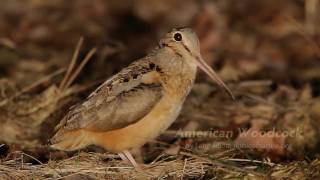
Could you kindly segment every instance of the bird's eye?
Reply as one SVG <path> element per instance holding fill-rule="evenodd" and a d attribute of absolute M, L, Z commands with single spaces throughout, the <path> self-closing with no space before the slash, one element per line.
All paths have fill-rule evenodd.
<path fill-rule="evenodd" d="M 181 41 L 182 39 L 182 35 L 179 33 L 175 33 L 174 35 L 174 39 L 177 41 Z"/>

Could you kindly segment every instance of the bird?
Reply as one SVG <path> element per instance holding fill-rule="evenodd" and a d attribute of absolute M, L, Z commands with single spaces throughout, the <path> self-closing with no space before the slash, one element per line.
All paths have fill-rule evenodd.
<path fill-rule="evenodd" d="M 139 166 L 129 151 L 141 147 L 150 140 L 154 139 L 164 131 L 177 119 L 184 102 L 192 87 L 195 81 L 198 67 L 202 70 L 234 99 L 234 96 L 232 92 L 215 72 L 203 59 L 200 52 L 200 42 L 195 32 L 190 28 L 175 28 L 164 35 L 156 47 L 152 50 L 144 57 L 133 62 L 116 74 L 112 76 L 103 83 L 96 89 L 80 104 L 76 105 L 69 110 L 56 127 L 56 134 L 50 139 L 51 147 L 58 150 L 69 151 L 78 150 L 90 145 L 94 145 L 99 146 L 113 153 L 118 153 L 121 159 L 131 163 L 134 167 L 138 168 Z"/>

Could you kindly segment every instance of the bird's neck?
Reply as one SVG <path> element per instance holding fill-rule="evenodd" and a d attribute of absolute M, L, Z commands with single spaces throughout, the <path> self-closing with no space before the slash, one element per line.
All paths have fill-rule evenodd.
<path fill-rule="evenodd" d="M 160 49 L 156 55 L 157 64 L 158 64 L 162 71 L 165 85 L 169 89 L 183 98 L 188 95 L 194 83 L 194 81 L 196 77 L 197 68 L 192 59 L 186 59 L 191 57 L 181 55 L 169 49 L 165 49 Z"/>

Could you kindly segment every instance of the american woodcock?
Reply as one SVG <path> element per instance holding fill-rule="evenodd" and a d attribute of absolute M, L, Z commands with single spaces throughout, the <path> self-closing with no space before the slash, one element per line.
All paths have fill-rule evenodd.
<path fill-rule="evenodd" d="M 70 151 L 76 150 L 92 144 L 103 147 L 107 150 L 118 153 L 122 159 L 129 160 L 134 166 L 138 167 L 129 151 L 129 150 L 140 147 L 150 140 L 154 139 L 162 132 L 167 129 L 178 116 L 182 106 L 194 83 L 196 75 L 197 67 L 201 69 L 206 73 L 220 86 L 224 88 L 233 97 L 232 93 L 223 82 L 202 58 L 200 52 L 199 41 L 195 32 L 188 28 L 183 28 L 179 29 L 174 29 L 170 32 L 166 34 L 164 38 L 160 40 L 158 47 L 145 57 L 136 61 L 113 76 L 94 91 L 88 97 L 83 103 L 71 109 L 57 127 L 58 131 L 51 140 L 51 147 L 61 150 Z"/>

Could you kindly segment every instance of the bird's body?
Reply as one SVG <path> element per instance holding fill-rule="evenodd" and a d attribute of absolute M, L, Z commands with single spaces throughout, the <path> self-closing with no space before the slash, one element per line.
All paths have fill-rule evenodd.
<path fill-rule="evenodd" d="M 208 67 L 201 58 L 198 39 L 194 32 L 190 29 L 171 30 L 160 42 L 159 46 L 151 52 L 148 56 L 136 61 L 109 79 L 94 91 L 87 99 L 84 103 L 73 108 L 58 125 L 58 132 L 52 139 L 53 144 L 52 147 L 57 149 L 69 151 L 79 149 L 91 144 L 100 146 L 110 151 L 120 153 L 131 149 L 140 147 L 148 141 L 153 139 L 169 127 L 179 114 L 184 101 L 191 89 L 196 76 L 197 66 L 202 68 L 221 85 L 225 86 Z"/>

